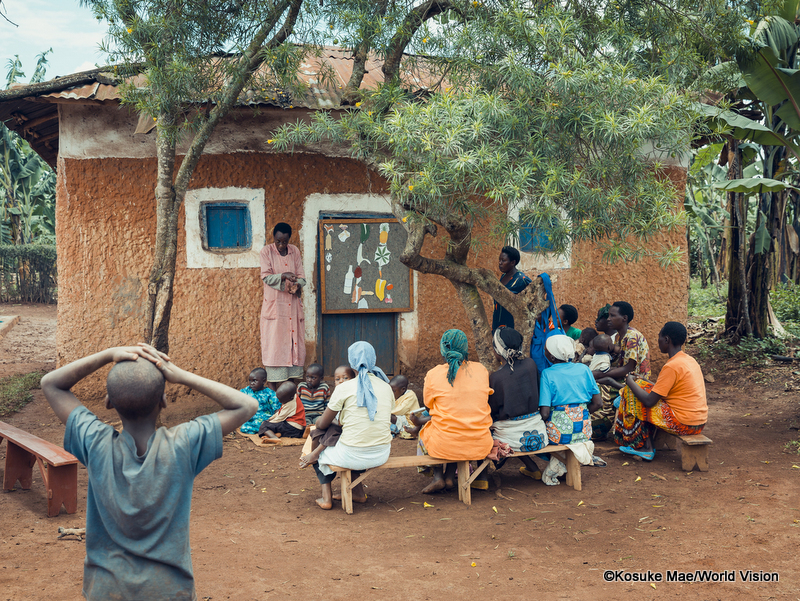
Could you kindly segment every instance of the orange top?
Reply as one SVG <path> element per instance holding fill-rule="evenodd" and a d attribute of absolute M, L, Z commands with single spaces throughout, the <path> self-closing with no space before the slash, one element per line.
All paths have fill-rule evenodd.
<path fill-rule="evenodd" d="M 481 363 L 466 361 L 460 366 L 452 386 L 447 381 L 448 364 L 437 365 L 427 373 L 424 384 L 423 399 L 432 419 L 422 428 L 419 435 L 429 455 L 436 458 L 452 460 L 475 460 L 484 459 L 491 451 L 493 442 L 490 430 L 492 423 L 488 398 L 493 392 L 489 385 L 489 373 Z"/>
<path fill-rule="evenodd" d="M 672 410 L 678 420 L 684 425 L 701 425 L 707 423 L 708 413 L 705 384 L 700 366 L 694 359 L 683 351 L 679 351 L 676 355 L 669 359 L 662 368 L 652 391 L 662 397 Z"/>

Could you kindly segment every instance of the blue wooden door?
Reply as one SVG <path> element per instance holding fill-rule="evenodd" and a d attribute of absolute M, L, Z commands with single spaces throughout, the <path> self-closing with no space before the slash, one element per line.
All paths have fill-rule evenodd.
<path fill-rule="evenodd" d="M 396 336 L 397 330 L 396 313 L 350 313 L 346 314 L 322 314 L 322 333 L 321 356 L 325 374 L 330 377 L 338 366 L 348 364 L 347 349 L 354 342 L 362 340 L 370 343 L 376 349 L 377 365 L 388 374 L 394 374 L 396 365 Z"/>

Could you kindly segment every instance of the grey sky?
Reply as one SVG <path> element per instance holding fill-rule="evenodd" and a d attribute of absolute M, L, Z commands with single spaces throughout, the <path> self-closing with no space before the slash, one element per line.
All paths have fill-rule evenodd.
<path fill-rule="evenodd" d="M 47 79 L 93 68 L 96 63 L 104 63 L 104 55 L 97 49 L 106 32 L 105 23 L 94 19 L 89 9 L 78 5 L 78 0 L 2 0 L 6 17 L 19 26 L 15 27 L 0 17 L 0 80 L 5 81 L 8 60 L 16 54 L 20 56 L 27 81 L 34 69 L 37 55 L 52 47 L 54 52 L 48 56 L 49 62 L 46 74 Z"/>

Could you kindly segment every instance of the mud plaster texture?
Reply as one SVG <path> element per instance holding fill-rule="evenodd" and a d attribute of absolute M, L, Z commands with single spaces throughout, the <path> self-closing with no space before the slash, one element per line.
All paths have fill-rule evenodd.
<path fill-rule="evenodd" d="M 109 346 L 135 343 L 142 338 L 145 294 L 155 236 L 155 205 L 152 188 L 156 173 L 156 159 L 64 159 L 59 160 L 57 202 L 59 288 L 57 361 L 60 365 Z M 179 244 L 170 336 L 170 355 L 179 366 L 239 388 L 245 386 L 247 373 L 260 363 L 259 319 L 262 291 L 258 269 L 186 269 L 184 215 L 179 222 Z M 299 232 L 305 199 L 311 194 L 380 193 L 386 190 L 385 182 L 357 161 L 310 154 L 284 155 L 255 153 L 203 156 L 190 188 L 239 186 L 266 190 L 265 213 L 268 241 L 273 223 L 284 220 Z M 578 325 L 592 325 L 598 307 L 613 300 L 629 300 L 637 311 L 634 323 L 654 345 L 660 324 L 669 319 L 685 320 L 688 295 L 686 266 L 665 274 L 654 262 L 609 266 L 602 264 L 600 252 L 586 244 L 573 249 L 573 269 L 553 273 L 557 302 L 575 304 L 581 315 Z M 455 327 L 470 332 L 468 321 L 450 283 L 436 275 L 418 275 L 418 335 L 405 356 L 417 357 L 413 365 L 401 365 L 401 370 L 418 378 L 441 360 L 437 346 L 443 330 Z M 79 383 L 75 390 L 86 402 L 99 402 L 104 395 L 105 370 Z M 503 245 L 485 240 L 469 263 L 496 270 L 498 249 Z M 444 255 L 442 238 L 427 243 L 424 254 L 435 257 Z M 317 360 L 316 341 L 307 333 L 307 363 Z M 191 392 L 173 385 L 167 392 L 172 401 Z M 669 244 L 681 244 L 683 231 L 664 237 Z M 682 170 L 671 175 L 683 189 Z M 487 313 L 491 318 L 491 300 L 484 296 Z M 310 286 L 316 286 L 316 275 L 308 274 Z"/>

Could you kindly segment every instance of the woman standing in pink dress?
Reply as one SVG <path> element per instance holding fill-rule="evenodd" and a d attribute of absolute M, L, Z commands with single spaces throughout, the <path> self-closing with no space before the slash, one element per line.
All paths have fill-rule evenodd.
<path fill-rule="evenodd" d="M 263 299 L 260 322 L 262 361 L 267 373 L 267 383 L 274 391 L 283 380 L 302 379 L 306 352 L 304 337 L 305 332 L 303 308 L 301 299 L 302 289 L 306 283 L 304 270 L 299 249 L 289 243 L 292 233 L 291 225 L 281 222 L 273 228 L 274 243 L 266 246 L 260 252 L 261 278 L 264 283 Z"/>

